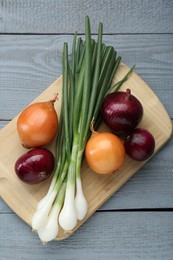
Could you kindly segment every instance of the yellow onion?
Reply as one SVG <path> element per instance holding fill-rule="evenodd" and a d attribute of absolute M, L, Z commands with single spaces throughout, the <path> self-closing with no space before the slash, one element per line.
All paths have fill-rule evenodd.
<path fill-rule="evenodd" d="M 21 144 L 25 147 L 28 148 L 33 148 L 43 146 L 48 144 L 53 140 L 56 135 L 58 128 L 58 117 L 54 107 L 54 102 L 56 101 L 57 97 L 57 95 L 55 98 L 49 101 L 44 102 L 40 102 L 34 103 L 30 105 L 25 109 L 22 112 L 19 116 L 17 122 L 17 129 Z"/>

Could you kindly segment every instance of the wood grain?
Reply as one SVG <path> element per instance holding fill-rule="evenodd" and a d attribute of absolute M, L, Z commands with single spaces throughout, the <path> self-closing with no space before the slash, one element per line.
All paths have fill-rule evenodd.
<path fill-rule="evenodd" d="M 104 32 L 108 34 L 117 33 L 173 33 L 173 21 L 172 17 L 173 1 L 163 0 L 152 1 L 148 0 L 103 0 L 99 1 L 87 0 L 62 0 L 64 1 L 58 0 L 27 0 L 23 1 L 17 0 L 16 1 L 10 0 L 0 0 L 0 32 L 3 33 L 60 33 L 74 33 L 76 30 L 81 33 L 84 32 L 84 19 L 86 15 L 89 15 L 92 23 L 92 32 L 97 34 L 98 22 L 101 21 L 104 23 Z"/>
<path fill-rule="evenodd" d="M 14 172 L 14 164 L 17 159 L 25 150 L 20 144 L 16 129 L 16 123 L 17 117 L 15 117 L 6 127 L 1 130 L 0 135 L 1 146 L 0 149 L 0 193 L 2 197 L 6 202 L 16 213 L 22 219 L 31 226 L 32 216 L 39 200 L 46 193 L 49 181 L 43 184 L 33 186 L 29 186 L 20 182 Z M 135 162 L 127 157 L 124 164 L 117 174 L 104 176 L 99 176 L 91 171 L 85 161 L 84 162 L 82 168 L 82 180 L 84 192 L 88 203 L 88 213 L 85 219 L 77 225 L 74 231 L 83 223 L 102 205 L 124 184 L 133 176 L 135 172 L 143 166 L 147 162 Z M 131 76 L 121 89 L 124 90 L 127 88 L 131 88 L 132 93 L 141 100 L 144 110 L 144 114 L 143 119 L 139 126 L 146 128 L 153 134 L 156 142 L 155 153 L 168 141 L 172 133 L 172 124 L 168 116 L 166 111 L 155 94 L 139 76 L 133 72 Z M 34 101 L 49 100 L 58 90 L 59 96 L 59 102 L 55 103 L 58 114 L 60 113 L 62 81 L 60 77 Z M 128 72 L 129 68 L 122 64 L 119 67 L 114 79 L 113 85 L 122 78 Z M 68 237 L 71 234 L 65 234 L 61 229 L 57 239 L 60 240 Z M 103 124 L 100 130 L 106 131 L 105 125 Z"/>
<path fill-rule="evenodd" d="M 32 256 L 32 260 L 49 260 L 47 259 L 56 260 L 79 260 L 83 259 L 98 260 L 98 259 L 103 260 L 107 259 L 112 260 L 116 259 L 121 260 L 129 259 L 132 260 L 140 259 L 145 260 L 151 260 L 155 259 L 160 260 L 172 260 L 173 250 L 173 238 L 172 234 L 173 228 L 173 212 L 100 212 L 94 214 L 86 223 L 79 228 L 77 232 L 67 239 L 62 241 L 55 241 L 43 246 L 38 239 L 36 234 L 32 234 L 30 227 L 23 223 L 21 221 L 16 215 L 0 215 L 0 231 L 4 230 L 9 235 L 1 236 L 0 245 L 0 259 L 9 260 L 13 259 L 22 260 L 29 260 Z"/>
<path fill-rule="evenodd" d="M 0 91 L 1 89 L 0 100 L 1 105 L 0 114 L 0 119 L 11 119 L 17 114 L 52 83 L 61 73 L 62 48 L 64 41 L 68 41 L 70 47 L 72 43 L 72 36 L 66 35 L 62 36 L 28 35 L 0 35 Z M 172 88 L 173 76 L 173 39 L 172 35 L 113 35 L 109 36 L 103 36 L 104 43 L 114 46 L 122 57 L 123 62 L 129 66 L 136 64 L 135 70 L 147 83 L 159 97 L 165 106 L 169 114 L 173 118 Z"/>

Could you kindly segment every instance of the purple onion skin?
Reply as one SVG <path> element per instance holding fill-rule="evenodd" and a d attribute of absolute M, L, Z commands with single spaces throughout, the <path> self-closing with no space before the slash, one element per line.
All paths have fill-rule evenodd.
<path fill-rule="evenodd" d="M 155 148 L 155 140 L 152 134 L 148 131 L 144 129 L 138 128 L 137 128 L 134 130 L 125 138 L 124 144 L 126 152 L 127 155 L 132 159 L 138 161 L 144 161 L 148 159 L 153 155 Z"/>
<path fill-rule="evenodd" d="M 112 93 L 106 96 L 103 102 L 101 109 L 102 118 L 109 128 L 116 134 L 126 134 L 132 131 L 139 124 L 142 119 L 143 115 L 143 109 L 142 105 L 138 99 L 134 96 L 131 93 L 130 89 L 127 89 L 126 92 L 121 91 Z"/>
<path fill-rule="evenodd" d="M 28 184 L 36 184 L 40 183 L 44 181 L 50 177 L 53 171 L 54 167 L 54 156 L 51 151 L 45 148 L 36 148 L 31 150 L 19 157 L 15 164 L 15 171 L 20 180 Z"/>

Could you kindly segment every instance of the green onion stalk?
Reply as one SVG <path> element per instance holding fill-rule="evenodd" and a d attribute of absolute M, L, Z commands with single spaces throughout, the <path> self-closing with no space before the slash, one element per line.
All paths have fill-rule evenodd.
<path fill-rule="evenodd" d="M 112 86 L 113 79 L 121 62 L 121 57 L 117 55 L 116 50 L 111 46 L 107 46 L 102 42 L 103 32 L 103 24 L 99 23 L 97 40 L 91 38 L 90 21 L 88 15 L 85 19 L 85 38 L 83 41 L 75 32 L 73 40 L 72 51 L 72 59 L 69 63 L 68 43 L 64 42 L 62 65 L 63 72 L 62 93 L 62 99 L 58 133 L 57 134 L 55 156 L 55 167 L 53 177 L 47 193 L 38 204 L 32 219 L 32 226 L 33 230 L 37 231 L 40 238 L 45 243 L 54 239 L 58 236 L 59 226 L 66 232 L 71 232 L 76 226 L 78 222 L 83 220 L 86 216 L 88 211 L 88 204 L 83 191 L 81 176 L 81 167 L 86 144 L 91 134 L 90 125 L 94 117 L 95 124 L 99 126 L 100 118 L 100 107 L 106 95 L 113 91 L 117 91 L 127 79 L 134 67 L 134 65 L 121 81 Z"/>

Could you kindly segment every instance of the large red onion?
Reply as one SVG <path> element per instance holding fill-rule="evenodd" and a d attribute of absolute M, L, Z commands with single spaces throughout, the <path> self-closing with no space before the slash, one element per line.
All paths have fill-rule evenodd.
<path fill-rule="evenodd" d="M 151 157 L 154 152 L 155 146 L 155 140 L 153 136 L 149 131 L 144 129 L 137 128 L 131 132 L 125 139 L 124 144 L 126 152 L 127 155 L 131 158 L 138 161 L 142 161 L 146 160 Z"/>
<path fill-rule="evenodd" d="M 48 149 L 44 148 L 36 148 L 31 150 L 19 157 L 15 164 L 15 171 L 18 177 L 24 182 L 28 184 L 36 184 L 41 182 L 49 178 L 53 171 L 54 167 L 54 157 L 52 153 Z"/>
<path fill-rule="evenodd" d="M 142 105 L 138 99 L 133 95 L 131 93 L 130 89 L 127 89 L 126 92 L 121 91 L 112 93 L 106 96 L 103 102 L 101 109 L 101 113 L 104 121 L 115 134 L 123 134 L 128 133 L 134 129 L 140 122 L 142 118 L 143 114 L 143 109 Z"/>

